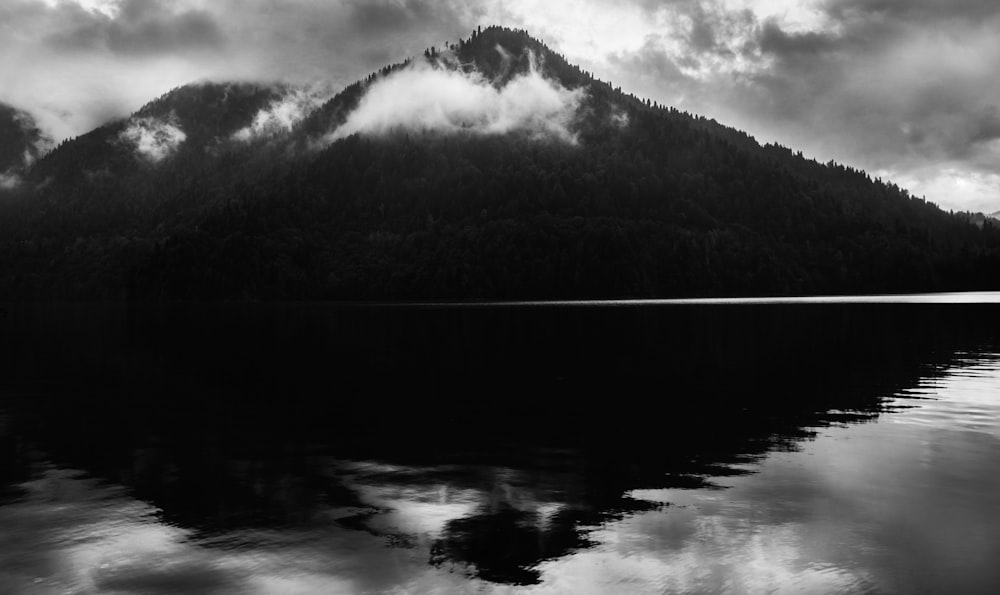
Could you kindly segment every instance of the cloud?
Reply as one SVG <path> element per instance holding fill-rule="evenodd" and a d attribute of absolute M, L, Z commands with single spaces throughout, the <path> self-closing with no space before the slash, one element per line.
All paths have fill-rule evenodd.
<path fill-rule="evenodd" d="M 13 189 L 20 185 L 22 179 L 16 174 L 9 171 L 5 172 L 0 172 L 0 189 L 7 190 Z"/>
<path fill-rule="evenodd" d="M 186 139 L 187 135 L 178 126 L 175 119 L 172 115 L 167 119 L 148 117 L 130 119 L 127 126 L 119 135 L 119 140 L 133 147 L 139 155 L 153 163 L 157 163 L 173 154 Z"/>
<path fill-rule="evenodd" d="M 808 31 L 801 33 L 791 33 L 784 31 L 779 23 L 774 18 L 765 21 L 760 28 L 758 41 L 760 49 L 763 54 L 781 56 L 786 59 L 796 55 L 814 55 L 838 49 L 836 36 L 825 32 Z"/>
<path fill-rule="evenodd" d="M 369 87 L 357 109 L 348 116 L 347 120 L 327 137 L 328 143 L 355 133 L 371 135 L 385 135 L 398 130 L 418 132 L 463 133 L 490 135 L 523 132 L 537 138 L 547 138 L 575 144 L 576 138 L 571 127 L 583 96 L 583 90 L 569 90 L 543 77 L 534 64 L 527 73 L 515 77 L 500 88 L 495 87 L 478 72 L 469 73 L 440 67 L 424 61 L 417 61 L 378 80 Z"/>
<path fill-rule="evenodd" d="M 333 94 L 328 90 L 321 86 L 308 89 L 302 88 L 289 88 L 284 96 L 274 101 L 265 108 L 259 111 L 249 125 L 235 132 L 231 137 L 235 140 L 246 142 L 258 138 L 278 133 L 291 131 L 294 126 L 330 98 Z"/>
<path fill-rule="evenodd" d="M 937 0 L 825 0 L 823 7 L 826 12 L 838 21 L 881 19 L 940 24 L 951 21 L 979 22 L 983 19 L 995 18 L 1000 12 L 1000 6 L 994 0 L 951 0 L 944 2 Z"/>
<path fill-rule="evenodd" d="M 65 23 L 50 34 L 46 41 L 56 48 L 68 50 L 104 50 L 128 58 L 164 53 L 187 54 L 216 49 L 225 43 L 224 35 L 212 15 L 202 10 L 171 8 L 172 4 L 148 0 L 125 0 L 117 4 L 110 14 L 96 10 L 75 9 L 71 20 Z M 61 10 L 67 5 L 63 3 L 55 6 L 53 10 Z"/>

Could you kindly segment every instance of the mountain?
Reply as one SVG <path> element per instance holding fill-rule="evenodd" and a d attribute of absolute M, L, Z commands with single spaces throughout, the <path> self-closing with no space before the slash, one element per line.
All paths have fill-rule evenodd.
<path fill-rule="evenodd" d="M 1000 289 L 1000 224 L 977 225 L 863 172 L 831 162 L 822 165 L 780 145 L 761 145 L 744 133 L 716 122 L 630 95 L 571 64 L 524 31 L 491 26 L 444 48 L 427 48 L 421 56 L 381 69 L 325 101 L 298 88 L 246 84 L 201 84 L 176 89 L 130 116 L 60 145 L 31 168 L 18 195 L 0 205 L 0 292 L 26 298 L 199 299 L 481 299 L 698 296 Z"/>
<path fill-rule="evenodd" d="M 1000 211 L 996 211 L 987 215 L 987 217 L 997 220 L 1000 220 Z"/>

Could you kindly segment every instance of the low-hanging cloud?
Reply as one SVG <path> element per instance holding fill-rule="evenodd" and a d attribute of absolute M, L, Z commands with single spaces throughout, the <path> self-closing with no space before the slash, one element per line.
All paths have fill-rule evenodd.
<path fill-rule="evenodd" d="M 173 154 L 186 139 L 187 135 L 179 127 L 173 117 L 165 118 L 142 117 L 129 119 L 127 127 L 119 134 L 119 139 L 133 148 L 139 155 L 153 163 L 157 163 Z"/>
<path fill-rule="evenodd" d="M 39 157 L 49 151 L 52 146 L 52 140 L 39 129 L 33 117 L 28 113 L 0 102 L 0 189 L 12 189 L 20 185 L 23 173 L 32 166 Z"/>
<path fill-rule="evenodd" d="M 516 76 L 499 89 L 477 72 L 468 73 L 431 64 L 425 61 L 417 61 L 374 82 L 368 89 L 356 110 L 349 115 L 346 121 L 325 139 L 328 143 L 353 134 L 384 135 L 397 131 L 449 133 L 459 132 L 484 135 L 493 135 L 522 132 L 539 139 L 553 139 L 573 144 L 577 141 L 572 125 L 583 97 L 583 89 L 570 90 L 544 77 L 534 65 L 527 73 Z"/>
<path fill-rule="evenodd" d="M 12 167 L 4 171 L 0 171 L 0 189 L 10 190 L 19 186 L 22 181 L 19 171 L 22 171 L 30 167 L 36 160 L 36 154 L 30 149 L 26 148 L 23 153 L 22 159 L 22 163 L 20 167 Z"/>
<path fill-rule="evenodd" d="M 232 139 L 245 142 L 275 134 L 279 134 L 291 131 L 294 126 L 329 99 L 332 94 L 328 89 L 318 88 L 307 89 L 303 88 L 291 88 L 279 99 L 272 102 L 266 107 L 260 110 L 249 125 L 233 133 Z"/>
<path fill-rule="evenodd" d="M 21 179 L 17 174 L 7 171 L 9 172 L 0 172 L 0 189 L 7 190 L 13 189 L 20 185 Z"/>

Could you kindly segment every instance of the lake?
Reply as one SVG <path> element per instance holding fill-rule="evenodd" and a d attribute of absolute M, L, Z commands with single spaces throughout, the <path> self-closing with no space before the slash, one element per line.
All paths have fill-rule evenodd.
<path fill-rule="evenodd" d="M 0 315 L 0 593 L 261 593 L 997 593 L 1000 584 L 1000 293 L 915 296 L 510 304 L 173 304 L 169 305 L 7 304 Z"/>

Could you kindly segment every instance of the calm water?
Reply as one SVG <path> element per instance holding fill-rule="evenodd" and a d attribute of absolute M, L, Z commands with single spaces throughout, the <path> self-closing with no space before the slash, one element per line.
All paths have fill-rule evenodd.
<path fill-rule="evenodd" d="M 888 301 L 828 300 L 761 302 L 486 306 L 177 305 L 166 307 L 80 305 L 6 306 L 0 331 L 0 593 L 765 593 L 995 593 L 1000 591 L 1000 310 L 996 294 Z"/>

